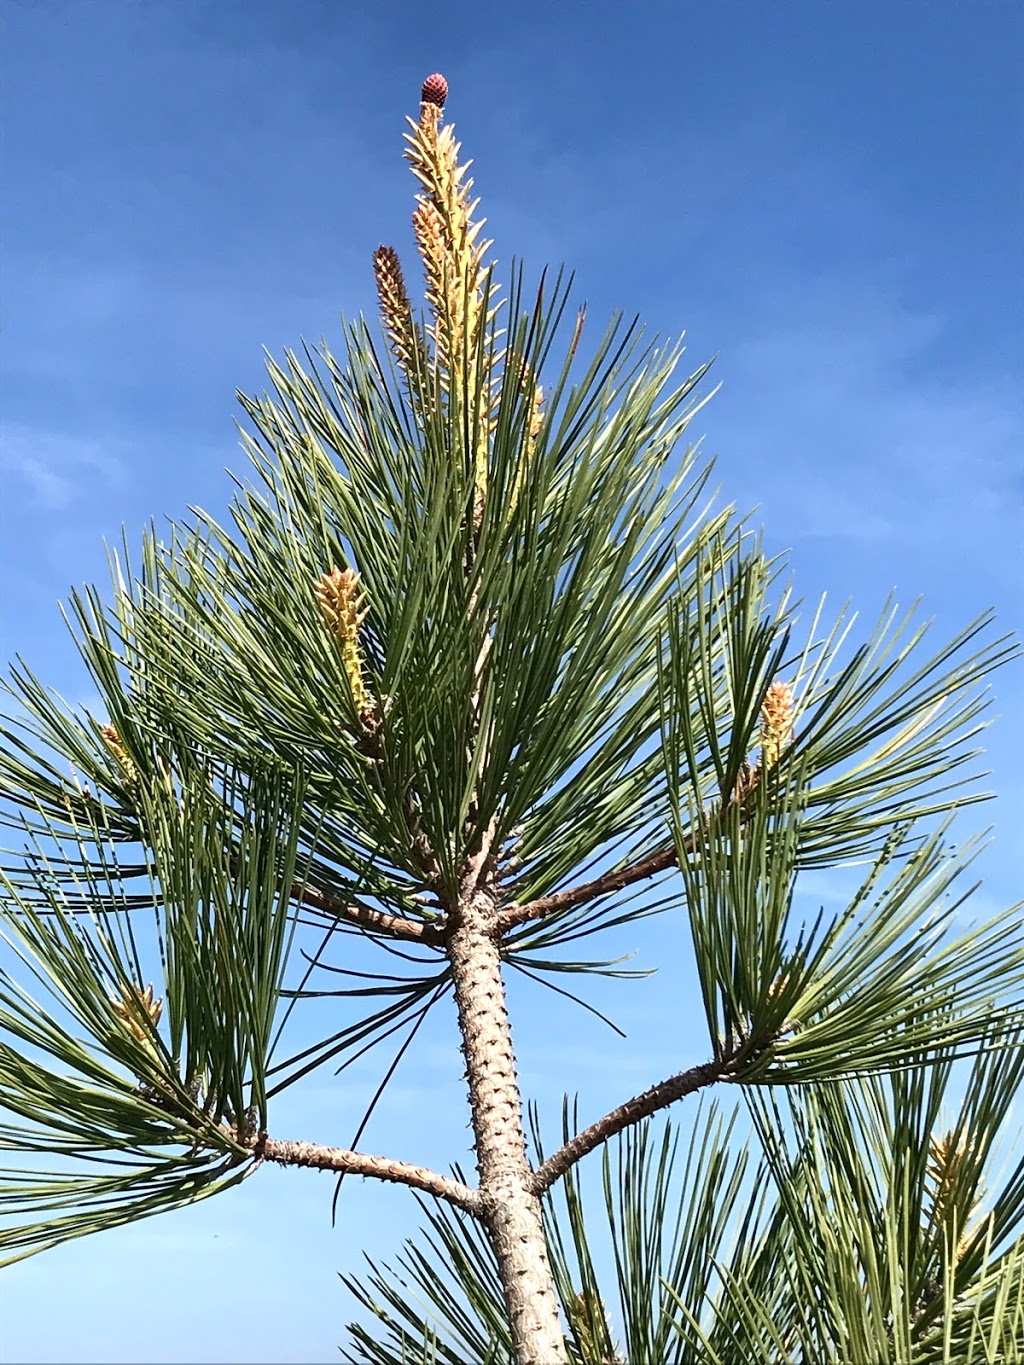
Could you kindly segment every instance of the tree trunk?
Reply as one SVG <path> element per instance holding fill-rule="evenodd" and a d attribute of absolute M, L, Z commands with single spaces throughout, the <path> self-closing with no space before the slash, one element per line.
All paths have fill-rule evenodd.
<path fill-rule="evenodd" d="M 466 1063 L 484 1221 L 497 1258 L 518 1365 L 562 1365 L 567 1359 L 542 1222 L 540 1198 L 531 1191 L 521 1103 L 501 973 L 496 892 L 492 883 L 468 887 L 452 917 L 447 942 Z"/>

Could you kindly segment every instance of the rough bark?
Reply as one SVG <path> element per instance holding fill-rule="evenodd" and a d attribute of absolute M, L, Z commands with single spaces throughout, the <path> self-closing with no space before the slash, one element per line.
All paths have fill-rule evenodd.
<path fill-rule="evenodd" d="M 478 1214 L 480 1193 L 455 1180 L 414 1164 L 374 1155 L 307 1142 L 275 1139 L 261 1133 L 252 1144 L 256 1158 L 274 1163 L 374 1178 L 403 1184 L 429 1193 L 473 1214 Z"/>
<path fill-rule="evenodd" d="M 519 1365 L 561 1365 L 567 1358 L 542 1222 L 540 1197 L 532 1190 L 532 1172 L 527 1156 L 520 1095 L 501 972 L 496 893 L 487 875 L 469 880 L 450 919 L 447 943 L 465 1057 L 479 1178 L 479 1212 L 494 1247 L 504 1291 L 514 1347 Z"/>
<path fill-rule="evenodd" d="M 534 1174 L 532 1187 L 539 1193 L 545 1191 L 583 1157 L 618 1133 L 676 1102 L 686 1096 L 726 1078 L 732 1069 L 728 1063 L 711 1062 L 681 1072 L 633 1097 L 573 1137 L 541 1165 Z"/>

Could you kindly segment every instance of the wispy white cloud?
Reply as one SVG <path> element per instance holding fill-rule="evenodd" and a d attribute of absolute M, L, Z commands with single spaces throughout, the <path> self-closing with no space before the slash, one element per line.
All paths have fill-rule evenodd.
<path fill-rule="evenodd" d="M 761 456 L 763 470 L 785 471 L 784 488 L 776 478 L 762 484 L 767 511 L 800 535 L 916 545 L 983 540 L 991 550 L 996 527 L 1019 526 L 1024 500 L 1024 409 L 1017 389 L 1003 376 L 945 375 L 933 365 L 937 352 L 948 350 L 953 323 L 938 316 L 916 314 L 851 276 L 800 296 L 800 317 L 769 323 L 728 357 L 731 390 L 742 392 L 742 407 L 726 402 L 727 423 L 739 445 L 748 447 L 756 429 L 772 431 L 771 449 Z"/>
<path fill-rule="evenodd" d="M 72 505 L 86 486 L 100 482 L 108 487 L 116 484 L 123 475 L 124 443 L 102 444 L 97 440 L 15 423 L 0 424 L 0 471 L 18 481 L 28 493 L 34 505 L 44 512 L 63 512 Z"/>

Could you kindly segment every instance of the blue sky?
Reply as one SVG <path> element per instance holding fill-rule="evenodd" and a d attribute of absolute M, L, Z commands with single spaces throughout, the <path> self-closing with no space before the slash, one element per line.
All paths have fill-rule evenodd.
<path fill-rule="evenodd" d="M 197 503 L 218 513 L 230 495 L 225 466 L 241 471 L 232 392 L 262 387 L 261 351 L 338 334 L 337 315 L 374 307 L 370 252 L 383 239 L 409 250 L 412 182 L 401 160 L 403 115 L 415 112 L 421 78 L 440 69 L 450 80 L 449 110 L 474 166 L 499 258 L 571 264 L 595 322 L 618 306 L 672 335 L 685 328 L 693 366 L 717 350 L 722 391 L 699 417 L 727 496 L 761 511 L 770 549 L 789 547 L 801 594 L 853 600 L 871 622 L 889 591 L 923 604 L 945 635 L 991 604 L 1008 630 L 1024 628 L 1024 331 L 1024 276 L 1019 263 L 1024 187 L 1024 10 L 1010 2 L 692 3 L 353 4 L 332 0 L 7 0 L 0 12 L 7 129 L 3 152 L 0 454 L 8 525 L 0 545 L 0 655 L 19 654 L 71 699 L 89 700 L 56 608 L 71 584 L 104 577 L 102 541 Z M 355 1270 L 362 1250 L 388 1255 L 417 1222 L 406 1191 L 350 1182 L 332 1232 L 329 1177 L 267 1170 L 218 1201 L 57 1251 L 6 1271 L 0 1282 L 0 1361 L 333 1361 L 348 1308 L 334 1272 Z M 620 945 L 667 967 L 655 982 L 601 992 L 630 1036 L 595 1035 L 588 1017 L 516 986 L 524 1085 L 553 1114 L 563 1088 L 579 1089 L 587 1117 L 703 1054 L 699 1033 L 680 1050 L 660 1021 L 686 947 L 679 928 L 662 921 Z M 468 1137 L 451 1022 L 438 1020 L 384 1102 L 366 1144 L 442 1167 L 465 1158 Z M 1001 719 L 990 743 L 996 843 L 984 863 L 984 902 L 1002 906 L 1022 894 L 1013 837 L 1024 809 L 1024 686 L 1019 665 L 995 679 Z M 375 1075 L 371 1065 L 343 1086 L 326 1074 L 281 1107 L 281 1134 L 347 1144 Z"/>

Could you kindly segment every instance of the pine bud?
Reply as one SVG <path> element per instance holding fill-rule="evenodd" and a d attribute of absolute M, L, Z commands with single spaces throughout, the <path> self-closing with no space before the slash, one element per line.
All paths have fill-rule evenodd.
<path fill-rule="evenodd" d="M 407 377 L 413 373 L 415 366 L 415 354 L 418 348 L 416 330 L 413 322 L 410 303 L 398 255 L 392 246 L 380 245 L 374 253 L 373 262 L 382 320 L 398 365 Z"/>
<path fill-rule="evenodd" d="M 745 761 L 741 766 L 737 776 L 732 796 L 732 801 L 735 805 L 742 806 L 752 794 L 758 785 L 761 776 L 759 764 L 752 766 Z"/>
<path fill-rule="evenodd" d="M 426 78 L 422 86 L 421 99 L 422 104 L 432 104 L 442 109 L 448 96 L 448 82 L 441 73 L 434 73 Z"/>

